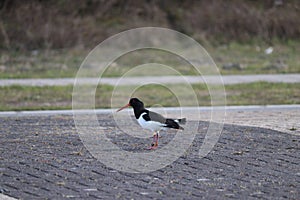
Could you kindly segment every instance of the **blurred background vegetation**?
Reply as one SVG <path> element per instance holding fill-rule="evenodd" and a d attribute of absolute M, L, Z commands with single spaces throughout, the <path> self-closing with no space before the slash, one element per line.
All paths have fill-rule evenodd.
<path fill-rule="evenodd" d="M 0 40 L 1 49 L 27 51 L 39 49 L 92 48 L 101 41 L 112 35 L 128 29 L 145 26 L 157 26 L 170 28 L 184 33 L 201 42 L 209 42 L 216 45 L 225 44 L 232 42 L 250 43 L 261 41 L 270 45 L 274 42 L 296 40 L 300 39 L 300 2 L 296 0 L 246 0 L 242 1 L 236 0 L 221 1 L 215 0 L 190 0 L 186 1 L 180 0 L 138 0 L 79 0 L 75 1 L 69 0 L 50 0 L 46 1 L 30 0 L 23 1 L 15 0 L 2 0 L 0 4 L 1 29 Z"/>
<path fill-rule="evenodd" d="M 49 0 L 45 1 L 39 0 L 0 0 L 0 78 L 49 78 L 74 77 L 81 63 L 90 50 L 108 37 L 128 29 L 147 26 L 165 27 L 182 32 L 195 39 L 204 46 L 219 67 L 222 74 L 239 74 L 300 73 L 300 59 L 298 55 L 300 48 L 300 0 L 226 0 L 222 1 L 218 0 L 138 0 Z M 17 88 L 1 87 L 2 92 L 13 91 L 33 96 L 26 99 L 33 100 L 42 95 L 24 91 L 39 91 L 25 87 Z M 235 100 L 232 104 L 256 104 L 253 101 L 249 102 Z M 287 103 L 299 103 L 299 98 L 294 96 L 295 101 Z M 58 108 L 49 106 L 39 107 L 39 109 Z M 63 104 L 62 108 L 69 108 L 70 104 Z M 296 83 L 293 87 L 296 93 L 298 92 Z M 269 48 L 274 50 L 270 53 L 266 53 Z M 275 101 L 275 103 L 285 103 L 286 101 Z M 6 110 L 5 104 L 1 110 Z M 68 95 L 68 101 L 72 98 Z M 12 106 L 8 109 L 16 109 Z M 18 102 L 23 100 L 18 98 Z"/>
<path fill-rule="evenodd" d="M 50 0 L 46 1 L 30 0 L 23 1 L 15 0 L 1 0 L 0 5 L 0 78 L 58 77 L 73 77 L 87 53 L 103 40 L 122 31 L 137 27 L 154 26 L 170 28 L 186 34 L 192 37 L 205 47 L 220 68 L 222 74 L 269 73 L 300 73 L 300 60 L 297 55 L 300 49 L 300 1 L 294 0 L 246 0 L 242 1 L 236 0 L 221 1 L 215 0 L 190 0 L 186 1 L 180 0 L 107 0 Z M 271 47 L 275 50 L 271 55 L 265 56 L 264 50 Z"/>

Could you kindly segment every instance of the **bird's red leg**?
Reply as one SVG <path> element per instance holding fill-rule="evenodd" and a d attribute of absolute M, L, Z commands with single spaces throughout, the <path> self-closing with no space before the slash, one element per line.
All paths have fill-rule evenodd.
<path fill-rule="evenodd" d="M 159 134 L 160 133 L 156 132 L 156 137 L 155 146 L 158 147 Z"/>
<path fill-rule="evenodd" d="M 159 137 L 158 132 L 154 132 L 156 133 L 153 135 L 153 141 L 151 145 L 151 147 L 149 147 L 149 150 L 152 150 L 157 148 L 158 146 L 158 139 Z"/>

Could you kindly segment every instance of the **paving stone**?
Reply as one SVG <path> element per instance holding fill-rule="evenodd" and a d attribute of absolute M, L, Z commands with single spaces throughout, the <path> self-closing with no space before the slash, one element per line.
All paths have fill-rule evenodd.
<path fill-rule="evenodd" d="M 72 116 L 53 115 L 40 117 L 0 117 L 0 175 L 1 179 L 0 188 L 0 193 L 16 198 L 27 199 L 249 199 L 253 198 L 268 199 L 299 199 L 300 171 L 299 167 L 300 159 L 299 151 L 300 147 L 300 139 L 298 135 L 288 134 L 269 129 L 232 125 L 225 125 L 222 134 L 214 148 L 205 158 L 198 158 L 198 151 L 203 141 L 208 123 L 201 120 L 199 129 L 195 139 L 187 152 L 174 162 L 166 167 L 150 173 L 133 174 L 118 171 L 108 167 L 95 159 L 85 148 L 76 131 Z M 99 122 L 101 126 L 108 127 L 107 131 L 114 131 L 119 134 L 110 134 L 110 139 L 127 151 L 138 152 L 145 151 L 140 149 L 149 145 L 149 138 L 143 139 L 129 137 L 116 127 L 113 121 L 103 120 L 111 116 L 100 115 Z M 162 133 L 161 146 L 171 141 L 175 133 L 171 132 L 166 134 Z"/>

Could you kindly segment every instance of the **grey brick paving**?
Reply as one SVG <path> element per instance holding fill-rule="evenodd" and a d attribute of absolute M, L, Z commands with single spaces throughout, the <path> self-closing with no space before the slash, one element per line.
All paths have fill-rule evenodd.
<path fill-rule="evenodd" d="M 299 199 L 300 193 L 300 170 L 299 166 L 300 160 L 300 136 L 288 134 L 268 129 L 230 125 L 225 125 L 219 141 L 211 153 L 204 158 L 198 158 L 198 150 L 205 135 L 207 122 L 201 122 L 196 138 L 187 153 L 167 167 L 151 173 L 143 174 L 134 174 L 119 172 L 106 166 L 94 159 L 84 147 L 76 131 L 72 116 L 62 115 L 47 116 L 7 117 L 0 118 L 0 174 L 1 178 L 0 193 L 16 198 L 27 199 L 258 199 Z M 99 123 L 106 128 L 110 135 L 111 140 L 130 151 L 137 152 L 149 145 L 149 139 L 130 139 L 116 128 L 111 116 L 102 114 L 99 118 Z M 163 146 L 173 137 L 172 133 L 163 135 L 160 141 Z"/>

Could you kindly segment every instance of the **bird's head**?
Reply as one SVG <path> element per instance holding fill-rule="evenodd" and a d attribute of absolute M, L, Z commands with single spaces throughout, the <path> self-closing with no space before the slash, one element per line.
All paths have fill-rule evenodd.
<path fill-rule="evenodd" d="M 117 110 L 117 112 L 118 112 L 130 106 L 134 108 L 144 108 L 144 105 L 142 101 L 141 101 L 137 98 L 131 98 L 129 102 L 129 103 Z"/>

